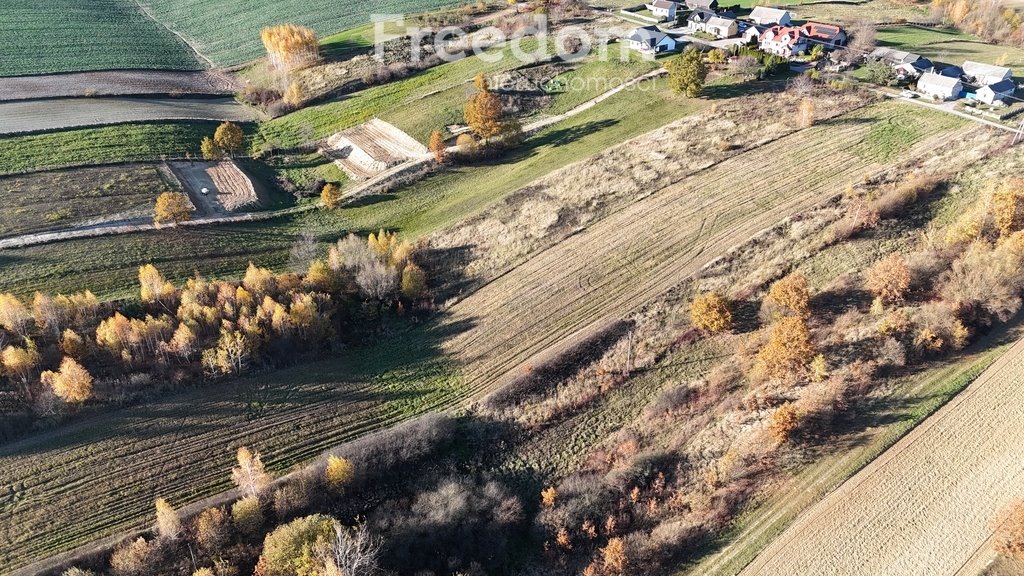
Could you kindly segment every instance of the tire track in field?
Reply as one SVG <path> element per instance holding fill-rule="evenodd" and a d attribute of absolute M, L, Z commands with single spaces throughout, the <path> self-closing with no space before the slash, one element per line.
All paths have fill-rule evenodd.
<path fill-rule="evenodd" d="M 1024 495 L 1024 339 L 1004 354 L 967 389 L 835 491 L 798 518 L 794 524 L 768 546 L 741 574 L 746 576 L 782 574 L 940 576 L 957 574 L 989 540 L 1000 512 L 1010 503 Z"/>

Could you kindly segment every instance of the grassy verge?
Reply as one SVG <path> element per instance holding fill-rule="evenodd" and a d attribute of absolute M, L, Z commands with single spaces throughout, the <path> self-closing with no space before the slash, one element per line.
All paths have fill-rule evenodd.
<path fill-rule="evenodd" d="M 493 163 L 452 168 L 395 193 L 366 199 L 361 204 L 334 211 L 320 211 L 267 221 L 235 225 L 159 231 L 79 240 L 0 252 L 0 265 L 6 272 L 0 280 L 0 290 L 28 294 L 36 290 L 64 293 L 88 288 L 104 296 L 121 296 L 134 292 L 138 265 L 151 261 L 177 282 L 198 273 L 213 276 L 238 276 L 250 260 L 279 269 L 287 265 L 290 246 L 304 230 L 317 234 L 325 241 L 331 241 L 351 231 L 370 231 L 381 227 L 399 230 L 408 238 L 416 238 L 478 212 L 496 200 L 539 177 L 693 112 L 708 102 L 679 98 L 665 91 L 663 80 L 645 82 L 636 90 L 624 91 L 590 110 L 535 135 L 511 157 Z M 646 113 L 635 114 L 639 105 Z"/>

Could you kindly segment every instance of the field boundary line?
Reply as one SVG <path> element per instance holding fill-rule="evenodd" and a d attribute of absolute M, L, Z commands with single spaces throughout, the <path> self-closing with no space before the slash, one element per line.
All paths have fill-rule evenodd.
<path fill-rule="evenodd" d="M 177 37 L 183 44 L 189 48 L 199 60 L 206 63 L 209 68 L 217 68 L 216 64 L 209 58 L 202 53 L 182 34 L 173 29 L 168 25 L 155 17 L 146 6 L 143 5 L 140 0 L 133 0 L 135 4 L 144 16 L 165 29 Z"/>

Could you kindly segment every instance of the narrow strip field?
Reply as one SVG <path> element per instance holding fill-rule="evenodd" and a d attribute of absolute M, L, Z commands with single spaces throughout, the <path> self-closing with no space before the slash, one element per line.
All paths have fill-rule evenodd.
<path fill-rule="evenodd" d="M 394 336 L 388 343 L 325 362 L 223 386 L 197 390 L 148 405 L 98 417 L 0 449 L 0 531 L 0 572 L 9 570 L 75 545 L 150 521 L 153 497 L 164 496 L 179 506 L 226 488 L 232 450 L 243 442 L 262 450 L 276 471 L 309 458 L 326 447 L 428 410 L 458 409 L 517 375 L 522 367 L 540 361 L 609 320 L 619 318 L 668 290 L 758 231 L 842 191 L 848 181 L 883 167 L 875 152 L 883 143 L 889 162 L 927 156 L 939 141 L 953 141 L 978 128 L 949 117 L 886 103 L 868 107 L 743 153 L 636 203 L 526 262 L 457 304 L 439 324 Z M 872 136 L 872 127 L 880 122 L 912 128 Z"/>
<path fill-rule="evenodd" d="M 42 132 L 70 128 L 124 123 L 178 120 L 226 120 L 240 122 L 255 120 L 255 113 L 231 98 L 196 99 L 71 98 L 62 99 L 4 102 L 0 103 L 0 134 L 13 134 L 31 132 Z"/>
<path fill-rule="evenodd" d="M 118 70 L 108 71 L 41 75 L 6 78 L 0 84 L 0 101 L 58 98 L 135 95 L 229 94 L 235 92 L 236 82 L 229 76 L 212 72 L 187 72 L 148 70 Z"/>
<path fill-rule="evenodd" d="M 1024 497 L 1024 345 L 1024 339 L 1012 347 L 968 389 L 805 514 L 741 573 L 745 575 L 811 574 L 826 575 L 917 575 L 940 576 L 957 574 L 991 536 L 1000 513 L 1014 500 Z"/>

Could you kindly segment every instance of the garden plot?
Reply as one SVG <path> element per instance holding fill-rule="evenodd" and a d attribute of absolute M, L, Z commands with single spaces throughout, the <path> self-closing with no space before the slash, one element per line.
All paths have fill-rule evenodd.
<path fill-rule="evenodd" d="M 251 179 L 232 161 L 226 160 L 217 163 L 199 162 L 175 162 L 170 165 L 197 209 L 194 216 L 216 216 L 258 207 L 259 201 Z"/>
<path fill-rule="evenodd" d="M 230 98 L 202 99 L 74 98 L 8 102 L 0 103 L 0 134 L 10 134 L 51 131 L 79 127 L 126 123 L 175 120 L 205 120 L 247 122 L 256 119 L 254 112 Z"/>

